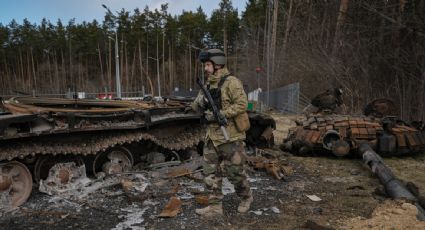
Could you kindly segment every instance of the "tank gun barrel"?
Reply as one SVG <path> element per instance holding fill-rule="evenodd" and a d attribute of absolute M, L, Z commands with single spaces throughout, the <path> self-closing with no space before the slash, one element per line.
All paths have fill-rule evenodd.
<path fill-rule="evenodd" d="M 365 164 L 369 167 L 373 174 L 377 176 L 381 183 L 385 188 L 386 193 L 391 197 L 397 199 L 401 198 L 406 199 L 414 203 L 418 210 L 417 218 L 423 221 L 425 220 L 425 211 L 423 207 L 418 203 L 418 198 L 409 191 L 404 185 L 393 173 L 389 167 L 385 164 L 383 160 L 370 146 L 367 142 L 360 142 L 358 150 L 362 157 Z"/>

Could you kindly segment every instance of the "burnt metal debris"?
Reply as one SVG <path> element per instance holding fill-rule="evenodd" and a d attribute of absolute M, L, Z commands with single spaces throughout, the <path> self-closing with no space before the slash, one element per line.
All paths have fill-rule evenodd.
<path fill-rule="evenodd" d="M 355 151 L 358 147 L 355 141 L 360 140 L 369 142 L 376 151 L 381 155 L 404 155 L 411 154 L 425 150 L 425 133 L 403 122 L 397 120 L 393 117 L 378 118 L 363 116 L 336 115 L 312 115 L 302 122 L 298 122 L 297 126 L 289 131 L 288 137 L 284 141 L 282 148 L 286 150 L 304 155 L 310 154 L 314 152 L 328 152 L 338 156 L 345 156 L 351 153 L 355 155 Z"/>
<path fill-rule="evenodd" d="M 336 113 L 341 114 L 345 113 L 345 109 L 343 99 L 343 90 L 340 88 L 332 88 L 334 89 L 329 89 L 324 92 L 317 95 L 312 99 L 310 103 L 303 111 L 304 114 L 319 113 Z"/>
<path fill-rule="evenodd" d="M 397 199 L 406 199 L 412 202 L 417 207 L 418 211 L 417 218 L 423 221 L 425 220 L 425 210 L 421 205 L 418 197 L 408 190 L 406 186 L 396 177 L 388 166 L 384 163 L 382 158 L 371 148 L 367 142 L 359 142 L 359 152 L 362 156 L 364 162 L 370 169 L 379 179 L 380 183 L 384 186 L 386 193 L 391 197 Z"/>
<path fill-rule="evenodd" d="M 398 119 L 393 115 L 395 110 L 394 103 L 386 99 L 378 99 L 366 106 L 365 111 L 366 115 L 346 115 L 323 113 L 310 114 L 303 118 L 303 120 L 296 121 L 297 126 L 290 129 L 287 137 L 283 142 L 282 149 L 303 155 L 321 152 L 331 153 L 337 156 L 353 155 L 357 153 L 358 146 L 357 141 L 366 141 L 381 155 L 387 156 L 394 155 L 407 155 L 416 153 L 425 150 L 425 133 L 416 126 Z"/>
<path fill-rule="evenodd" d="M 378 99 L 373 101 L 365 107 L 364 111 L 365 115 L 343 115 L 332 113 L 325 113 L 321 112 L 307 115 L 303 120 L 296 121 L 296 127 L 290 129 L 287 137 L 283 142 L 281 149 L 300 155 L 309 156 L 313 156 L 317 154 L 332 154 L 336 156 L 341 157 L 349 155 L 354 156 L 361 156 L 366 164 L 379 179 L 381 183 L 385 188 L 387 195 L 393 198 L 403 198 L 409 200 L 416 205 L 419 211 L 418 219 L 425 220 L 425 212 L 420 203 L 422 202 L 419 194 L 415 195 L 394 175 L 388 166 L 386 166 L 381 156 L 390 156 L 411 155 L 417 153 L 423 153 L 425 149 L 425 132 L 420 128 L 420 125 L 414 125 L 397 119 L 395 115 L 395 105 L 391 100 L 385 99 Z"/>
<path fill-rule="evenodd" d="M 78 172 L 82 168 L 86 168 L 87 172 L 98 177 L 125 172 L 131 169 L 134 165 L 144 163 L 148 165 L 160 163 L 170 160 L 183 160 L 202 149 L 202 142 L 206 133 L 201 123 L 199 114 L 184 113 L 184 109 L 187 105 L 187 101 L 169 99 L 161 102 L 144 101 L 99 100 L 50 98 L 35 97 L 16 97 L 7 100 L 3 100 L 1 106 L 4 110 L 0 115 L 0 207 L 16 207 L 22 204 L 27 200 L 31 193 L 33 182 L 41 184 L 43 189 L 52 193 L 67 189 L 72 183 L 80 181 L 76 177 L 85 177 L 85 172 Z M 273 136 L 270 130 L 275 128 L 274 120 L 267 117 L 261 119 L 261 115 L 252 112 L 250 116 L 257 125 L 251 128 L 247 135 L 253 140 L 263 140 L 255 143 L 248 141 L 247 145 L 267 145 L 272 142 Z"/>

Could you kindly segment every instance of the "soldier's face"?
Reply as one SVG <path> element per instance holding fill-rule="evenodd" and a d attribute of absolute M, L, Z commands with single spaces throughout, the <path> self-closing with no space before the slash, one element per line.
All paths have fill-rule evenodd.
<path fill-rule="evenodd" d="M 208 61 L 204 63 L 204 70 L 207 75 L 212 75 L 214 72 L 214 66 L 212 62 Z"/>

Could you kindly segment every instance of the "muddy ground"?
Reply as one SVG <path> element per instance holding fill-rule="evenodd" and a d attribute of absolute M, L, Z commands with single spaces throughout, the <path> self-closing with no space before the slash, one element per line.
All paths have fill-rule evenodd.
<path fill-rule="evenodd" d="M 361 159 L 343 159 L 331 157 L 300 157 L 285 153 L 276 148 L 267 150 L 278 156 L 284 164 L 293 168 L 293 173 L 280 180 L 275 179 L 263 171 L 248 169 L 254 200 L 250 213 L 242 214 L 237 213 L 238 197 L 233 193 L 228 194 L 224 201 L 224 217 L 216 219 L 205 219 L 195 215 L 195 209 L 203 206 L 196 202 L 195 195 L 202 194 L 203 183 L 196 179 L 185 177 L 163 180 L 154 180 L 145 172 L 139 181 L 148 184 L 144 192 L 127 193 L 120 184 L 102 189 L 83 199 L 72 200 L 44 194 L 34 190 L 29 200 L 22 206 L 14 210 L 0 213 L 0 229 L 363 229 L 367 228 L 376 229 L 425 229 L 425 224 L 415 219 L 415 207 L 401 201 L 392 201 L 379 192 L 379 182 L 362 164 Z M 425 188 L 425 154 L 408 157 L 383 159 L 400 179 L 414 182 L 422 192 Z M 158 217 L 171 196 L 177 196 L 182 202 L 181 211 L 173 218 Z M 292 125 L 291 117 L 274 114 L 278 124 L 275 134 L 277 145 L 284 136 L 288 127 Z"/>

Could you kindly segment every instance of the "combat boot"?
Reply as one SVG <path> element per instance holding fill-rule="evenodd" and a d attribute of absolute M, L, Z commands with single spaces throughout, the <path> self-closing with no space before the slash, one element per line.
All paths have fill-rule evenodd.
<path fill-rule="evenodd" d="M 194 212 L 204 217 L 209 218 L 217 216 L 221 216 L 223 215 L 223 211 L 222 204 L 220 203 L 218 204 L 213 204 L 208 206 L 204 208 L 194 210 L 196 211 Z"/>
<path fill-rule="evenodd" d="M 251 203 L 253 202 L 253 197 L 251 192 L 249 196 L 249 197 L 242 200 L 238 207 L 238 212 L 241 213 L 246 213 L 250 208 Z"/>

